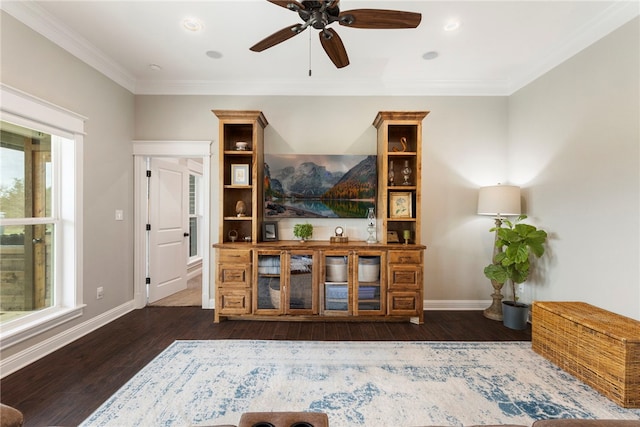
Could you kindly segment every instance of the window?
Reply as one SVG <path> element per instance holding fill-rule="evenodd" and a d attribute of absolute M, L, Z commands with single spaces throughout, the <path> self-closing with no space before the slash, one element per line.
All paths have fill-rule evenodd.
<path fill-rule="evenodd" d="M 81 178 L 82 166 L 80 162 L 83 136 L 84 118 L 3 85 L 1 95 L 3 100 L 0 123 L 0 300 L 1 348 L 5 348 L 76 317 L 82 315 L 81 244 Z"/>
<path fill-rule="evenodd" d="M 56 154 L 56 143 L 60 143 L 59 138 L 3 121 L 0 125 L 0 216 L 7 224 L 0 227 L 0 270 L 2 274 L 0 285 L 0 325 L 9 321 L 54 305 L 53 279 L 55 275 L 55 267 L 53 255 L 54 241 L 59 218 L 51 197 L 59 191 L 53 187 L 54 181 L 52 163 L 52 159 Z"/>
<path fill-rule="evenodd" d="M 201 258 L 201 249 L 198 237 L 202 219 L 201 176 L 190 174 L 189 177 L 189 262 L 193 262 L 197 259 Z"/>

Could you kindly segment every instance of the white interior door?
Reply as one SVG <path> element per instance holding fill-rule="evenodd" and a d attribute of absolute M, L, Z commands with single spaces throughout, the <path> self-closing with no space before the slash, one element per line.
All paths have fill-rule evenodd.
<path fill-rule="evenodd" d="M 186 167 L 179 164 L 160 160 L 153 158 L 151 162 L 150 195 L 150 222 L 151 228 L 149 238 L 149 273 L 150 279 L 148 299 L 149 304 L 165 297 L 187 288 L 188 232 L 188 171 Z"/>

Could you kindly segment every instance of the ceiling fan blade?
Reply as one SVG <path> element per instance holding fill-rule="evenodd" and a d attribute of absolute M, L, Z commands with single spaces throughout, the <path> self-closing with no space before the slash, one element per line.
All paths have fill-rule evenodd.
<path fill-rule="evenodd" d="M 331 60 L 337 68 L 342 68 L 350 64 L 347 53 L 341 40 L 337 33 L 331 28 L 325 28 L 324 30 L 319 32 L 320 40 L 323 48 Z"/>
<path fill-rule="evenodd" d="M 256 52 L 261 52 L 265 50 L 289 39 L 300 33 L 304 29 L 301 29 L 302 25 L 300 24 L 296 24 L 291 26 L 286 27 L 274 33 L 252 46 L 249 50 Z"/>
<path fill-rule="evenodd" d="M 388 29 L 415 28 L 421 23 L 421 14 L 419 13 L 391 10 L 377 9 L 355 9 L 342 12 L 339 15 L 339 24 L 353 28 L 374 29 Z"/>
<path fill-rule="evenodd" d="M 297 1 L 293 0 L 266 0 L 269 1 L 269 2 L 282 7 L 285 8 L 293 10 L 294 10 L 296 6 L 297 8 L 302 9 L 304 10 L 305 8 L 303 4 Z M 291 8 L 287 5 L 291 4 L 296 5 L 292 8 Z"/>

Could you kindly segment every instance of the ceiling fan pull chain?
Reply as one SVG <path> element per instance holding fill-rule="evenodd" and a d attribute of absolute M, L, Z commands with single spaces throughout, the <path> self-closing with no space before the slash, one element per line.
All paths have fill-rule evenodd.
<path fill-rule="evenodd" d="M 310 77 L 312 76 L 311 63 L 311 31 L 309 34 L 309 67 L 308 76 Z"/>

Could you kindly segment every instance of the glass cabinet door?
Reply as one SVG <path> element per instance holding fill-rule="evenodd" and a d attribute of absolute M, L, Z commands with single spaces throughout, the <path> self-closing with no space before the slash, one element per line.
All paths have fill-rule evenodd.
<path fill-rule="evenodd" d="M 291 251 L 288 256 L 288 260 L 287 264 L 288 268 L 288 280 L 286 284 L 287 291 L 285 295 L 286 313 L 305 314 L 317 314 L 317 304 L 314 297 L 317 293 L 314 277 L 314 256 L 313 252 L 296 251 Z"/>
<path fill-rule="evenodd" d="M 317 283 L 314 273 L 314 251 L 293 251 L 283 252 L 276 250 L 257 250 L 254 261 L 257 266 L 254 289 L 255 296 L 254 301 L 254 310 L 255 314 L 271 315 L 294 314 L 318 314 L 317 293 Z"/>
<path fill-rule="evenodd" d="M 385 254 L 382 252 L 364 252 L 356 255 L 357 271 L 353 294 L 355 315 L 378 315 L 385 314 L 384 299 L 385 288 L 384 283 L 386 267 Z"/>
<path fill-rule="evenodd" d="M 277 314 L 282 312 L 283 303 L 282 288 L 283 282 L 281 273 L 282 257 L 280 251 L 256 251 L 254 263 L 258 267 L 255 271 L 256 276 L 254 282 L 254 312 L 264 314 Z"/>
<path fill-rule="evenodd" d="M 321 284 L 323 300 L 323 304 L 322 310 L 325 315 L 344 315 L 351 314 L 350 299 L 350 287 L 351 257 L 348 252 L 326 252 L 322 254 L 322 261 L 323 268 L 321 280 Z"/>

